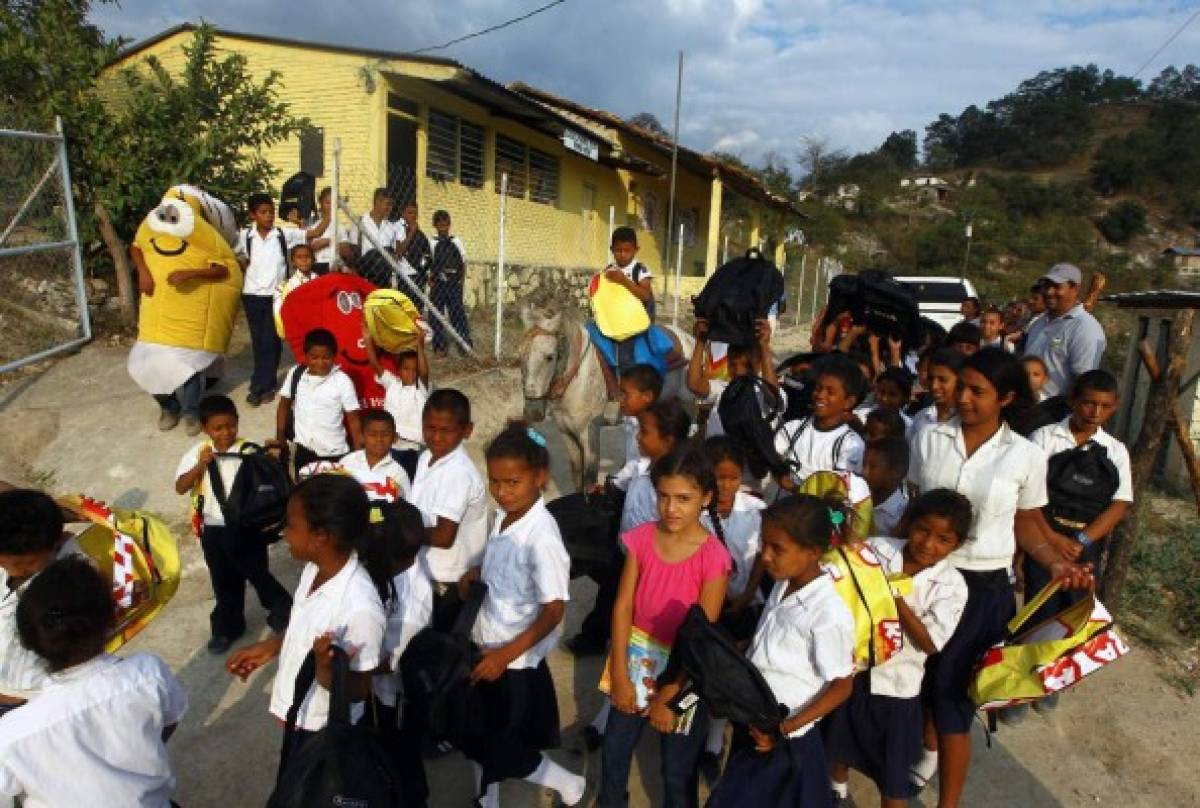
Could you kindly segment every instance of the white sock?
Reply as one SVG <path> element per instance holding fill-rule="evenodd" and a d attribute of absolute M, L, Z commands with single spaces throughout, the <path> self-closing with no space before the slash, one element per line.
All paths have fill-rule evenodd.
<path fill-rule="evenodd" d="M 485 793 L 481 797 L 477 797 L 479 805 L 483 808 L 499 808 L 500 804 L 499 795 L 499 783 L 492 783 L 488 787 Z M 472 762 L 475 786 L 475 794 L 479 795 L 482 786 L 483 768 L 478 764 Z"/>
<path fill-rule="evenodd" d="M 922 755 L 919 759 L 910 769 L 910 781 L 919 786 L 924 786 L 933 776 L 937 772 L 938 754 L 936 750 L 923 749 Z"/>
<path fill-rule="evenodd" d="M 832 784 L 832 791 L 840 798 L 845 800 L 848 796 L 848 782 L 839 782 L 833 779 Z"/>
<path fill-rule="evenodd" d="M 722 750 L 724 743 L 724 735 L 728 720 L 724 719 L 712 718 L 710 722 L 705 751 L 719 756 Z"/>
<path fill-rule="evenodd" d="M 601 735 L 605 734 L 608 719 L 611 707 L 611 701 L 606 697 L 599 711 L 592 721 L 591 726 Z"/>
<path fill-rule="evenodd" d="M 534 784 L 550 788 L 558 792 L 565 804 L 571 806 L 578 804 L 583 798 L 586 788 L 586 781 L 584 777 L 572 773 L 547 757 L 543 755 L 537 769 L 524 779 Z"/>

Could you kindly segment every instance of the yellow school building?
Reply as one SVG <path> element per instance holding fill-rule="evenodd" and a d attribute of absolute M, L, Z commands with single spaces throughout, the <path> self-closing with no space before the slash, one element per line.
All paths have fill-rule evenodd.
<path fill-rule="evenodd" d="M 678 150 L 674 238 L 667 257 L 671 141 L 613 116 L 524 84 L 502 85 L 450 59 L 215 30 L 216 52 L 243 54 L 252 76 L 260 80 L 273 71 L 279 74 L 278 97 L 312 126 L 304 135 L 266 150 L 263 155 L 278 171 L 277 183 L 302 170 L 316 176 L 318 189 L 331 184 L 337 143 L 339 191 L 356 213 L 368 210 L 374 188 L 387 187 L 397 202 L 417 201 L 422 229 L 432 233 L 431 217 L 435 209 L 449 210 L 472 264 L 495 265 L 501 253 L 501 208 L 504 214 L 503 255 L 510 271 L 539 268 L 596 269 L 607 264 L 610 226 L 630 225 L 638 231 L 641 260 L 660 278 L 676 267 L 680 223 L 684 230 L 681 264 L 685 293 L 693 293 L 724 259 L 760 243 L 782 268 L 785 258 L 786 230 L 801 217 L 797 209 L 740 168 L 683 147 Z M 127 48 L 107 70 L 111 78 L 153 56 L 170 73 L 181 71 L 197 26 L 184 23 Z"/>

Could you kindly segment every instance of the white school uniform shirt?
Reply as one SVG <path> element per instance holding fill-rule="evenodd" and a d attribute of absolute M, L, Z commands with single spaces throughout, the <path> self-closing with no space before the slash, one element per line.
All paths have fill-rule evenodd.
<path fill-rule="evenodd" d="M 621 533 L 627 532 L 647 522 L 658 521 L 657 494 L 650 475 L 651 462 L 649 458 L 644 458 L 638 462 L 636 474 L 631 480 L 627 489 L 619 527 Z M 619 546 L 623 548 L 623 543 L 618 542 Z"/>
<path fill-rule="evenodd" d="M 404 441 L 424 445 L 422 415 L 428 392 L 426 385 L 418 378 L 414 385 L 405 385 L 397 374 L 385 369 L 376 379 L 385 390 L 384 409 L 393 416 L 396 423 L 397 441 Z"/>
<path fill-rule="evenodd" d="M 316 638 L 328 632 L 333 633 L 335 643 L 348 652 L 350 671 L 372 671 L 379 666 L 386 623 L 385 612 L 374 583 L 359 562 L 356 554 L 352 553 L 340 571 L 314 591 L 310 591 L 318 573 L 317 565 L 306 563 L 295 593 L 288 626 L 284 636 L 271 695 L 269 710 L 278 719 L 285 721 L 293 700 L 296 677 Z M 318 731 L 327 725 L 330 693 L 318 684 L 314 684 L 302 702 L 296 726 L 306 731 Z M 356 722 L 363 714 L 363 703 L 354 703 L 351 710 L 351 719 Z"/>
<path fill-rule="evenodd" d="M 873 532 L 881 536 L 894 536 L 896 528 L 909 502 L 905 484 L 903 483 L 881 504 L 873 505 L 872 514 Z"/>
<path fill-rule="evenodd" d="M 324 239 L 330 239 L 330 243 L 318 250 L 314 251 L 314 263 L 321 263 L 332 264 L 334 256 L 333 251 L 332 237 L 333 233 L 333 223 L 331 219 L 329 224 L 322 233 L 316 236 L 313 240 Z M 339 243 L 348 243 L 353 242 L 353 228 L 343 227 L 338 230 L 338 239 Z"/>
<path fill-rule="evenodd" d="M 147 808 L 168 808 L 176 783 L 161 731 L 179 722 L 189 706 L 182 686 L 164 662 L 152 654 L 138 653 L 124 659 L 106 654 L 52 675 L 40 696 L 0 719 L 0 796 L 23 797 L 24 808 L 62 808 L 66 806 L 143 806 Z"/>
<path fill-rule="evenodd" d="M 407 231 L 407 226 L 403 219 L 393 220 L 385 219 L 377 225 L 369 213 L 364 213 L 349 234 L 349 240 L 357 244 L 364 255 L 376 247 L 367 236 L 373 236 L 381 248 L 395 250 L 396 243 L 405 239 Z"/>
<path fill-rule="evenodd" d="M 206 469 L 200 479 L 200 488 L 199 493 L 202 498 L 201 517 L 205 526 L 222 527 L 226 524 L 216 497 L 211 490 L 210 472 Z M 215 461 L 217 472 L 228 494 L 241 463 L 237 457 L 217 457 Z M 184 453 L 178 465 L 175 476 L 176 479 L 195 468 L 198 462 L 200 452 L 205 447 L 213 447 L 210 439 L 197 444 Z M 240 453 L 244 440 L 238 438 L 225 453 L 232 454 Z"/>
<path fill-rule="evenodd" d="M 414 560 L 410 567 L 393 577 L 392 584 L 395 590 L 395 596 L 385 607 L 386 621 L 382 647 L 382 658 L 388 665 L 391 672 L 374 676 L 372 682 L 373 691 L 380 701 L 389 706 L 396 706 L 399 689 L 397 678 L 400 667 L 400 658 L 411 640 L 417 633 L 431 624 L 433 608 L 433 592 L 431 583 L 421 565 Z"/>
<path fill-rule="evenodd" d="M 272 298 L 287 276 L 288 262 L 287 252 L 295 245 L 306 243 L 304 231 L 293 227 L 283 228 L 276 226 L 269 230 L 265 237 L 259 233 L 256 225 L 240 230 L 235 251 L 237 256 L 244 259 L 249 255 L 249 262 L 244 271 L 243 294 Z M 283 241 L 287 251 L 281 249 L 279 233 L 283 234 Z"/>
<path fill-rule="evenodd" d="M 955 631 L 965 607 L 968 593 L 964 577 L 944 558 L 936 564 L 912 576 L 912 591 L 903 598 L 905 602 L 925 627 L 935 647 L 940 651 Z M 920 695 L 927 656 L 906 633 L 900 652 L 869 671 L 872 694 L 900 698 L 911 698 Z M 888 575 L 903 572 L 903 549 L 907 542 L 901 538 L 873 537 L 868 542 Z"/>
<path fill-rule="evenodd" d="M 1047 503 L 1046 486 L 1047 458 L 1044 450 L 1014 432 L 1005 424 L 971 456 L 967 457 L 959 418 L 955 416 L 947 422 L 930 427 L 919 434 L 913 444 L 908 479 L 921 493 L 942 487 L 955 490 L 967 497 L 972 506 L 972 523 L 968 541 L 950 556 L 951 563 L 959 569 L 986 571 L 1009 568 L 1016 548 L 1014 522 L 1017 511 L 1040 508 Z"/>
<path fill-rule="evenodd" d="M 44 660 L 21 643 L 16 622 L 16 612 L 20 597 L 37 575 L 32 576 L 14 589 L 9 586 L 9 575 L 0 567 L 0 695 L 25 699 L 34 697 L 48 681 L 49 674 Z M 84 555 L 82 549 L 75 539 L 71 538 L 62 545 L 55 558 L 63 558 Z"/>
<path fill-rule="evenodd" d="M 1118 471 L 1118 487 L 1113 497 L 1114 501 L 1132 502 L 1134 498 L 1129 455 L 1125 444 L 1108 433 L 1101 427 L 1090 439 L 1105 449 L 1108 457 Z M 1070 429 L 1070 415 L 1058 423 L 1039 428 L 1030 437 L 1030 441 L 1042 448 L 1049 458 L 1061 452 L 1076 448 L 1078 445 Z"/>
<path fill-rule="evenodd" d="M 787 707 L 789 716 L 794 715 L 810 703 L 834 680 L 854 674 L 854 621 L 849 610 L 836 591 L 831 577 L 823 573 L 807 585 L 784 597 L 788 581 L 777 582 L 766 603 L 747 654 L 751 662 L 759 669 L 778 701 Z M 790 733 L 789 738 L 800 738 L 816 724 L 811 722 Z"/>
<path fill-rule="evenodd" d="M 784 460 L 797 464 L 798 469 L 792 477 L 795 482 L 800 483 L 814 472 L 823 470 L 846 471 L 861 475 L 863 454 L 865 445 L 861 437 L 846 423 L 829 430 L 817 429 L 814 419 L 806 418 L 787 422 L 777 432 L 775 438 L 775 449 Z"/>
<path fill-rule="evenodd" d="M 745 593 L 755 561 L 761 549 L 761 515 L 767 504 L 762 499 L 746 492 L 740 491 L 736 493 L 731 513 L 726 517 L 720 517 L 727 548 L 735 565 L 728 584 L 727 599 L 733 599 Z M 716 533 L 708 512 L 703 510 L 700 523 L 711 533 Z"/>
<path fill-rule="evenodd" d="M 1015 349 L 1012 343 L 1005 340 L 1003 336 L 1001 336 L 989 341 L 982 338 L 979 345 L 980 349 L 989 348 L 999 348 L 1004 350 L 1009 353 L 1013 353 Z"/>
<path fill-rule="evenodd" d="M 938 414 L 936 405 L 931 405 L 920 410 L 911 417 L 906 430 L 906 439 L 911 443 L 921 431 L 927 427 L 941 423 L 938 418 Z"/>
<path fill-rule="evenodd" d="M 626 416 L 624 420 L 625 439 L 624 446 L 624 464 L 617 472 L 608 479 L 620 491 L 626 492 L 631 482 L 638 474 L 639 463 L 645 458 L 641 453 L 637 440 L 639 429 L 639 424 L 636 417 Z"/>
<path fill-rule="evenodd" d="M 861 423 L 865 425 L 867 418 L 873 410 L 878 409 L 876 405 L 872 404 L 856 408 L 853 412 L 859 419 Z M 898 411 L 904 425 L 906 437 L 911 428 L 913 419 L 902 410 Z"/>
<path fill-rule="evenodd" d="M 293 403 L 295 442 L 322 456 L 341 456 L 349 451 L 344 421 L 345 413 L 360 410 L 358 396 L 352 381 L 340 368 L 334 366 L 326 376 L 314 376 L 306 368 L 302 372 Z M 292 376 L 295 366 L 286 375 L 280 393 L 285 398 L 292 398 Z"/>
<path fill-rule="evenodd" d="M 455 540 L 449 549 L 426 547 L 422 549 L 422 557 L 426 572 L 433 582 L 455 585 L 465 572 L 481 563 L 487 538 L 486 491 L 481 477 L 461 443 L 446 456 L 434 461 L 428 449 L 420 454 L 413 484 L 411 502 L 421 510 L 426 527 L 435 527 L 439 518 L 445 518 L 458 524 Z"/>
<path fill-rule="evenodd" d="M 373 466 L 368 461 L 365 450 L 358 450 L 345 456 L 339 461 L 339 465 L 353 476 L 364 488 L 370 500 L 393 502 L 399 499 L 410 500 L 412 486 L 407 472 L 394 458 L 390 453 Z"/>
<path fill-rule="evenodd" d="M 536 620 L 543 606 L 554 601 L 569 602 L 570 562 L 556 522 L 540 497 L 526 514 L 505 529 L 500 529 L 506 514 L 500 509 L 483 557 L 481 579 L 487 586 L 487 592 L 472 631 L 472 640 L 486 651 L 504 646 L 530 627 Z M 559 642 L 563 629 L 561 621 L 552 631 L 508 665 L 509 669 L 536 668 Z"/>

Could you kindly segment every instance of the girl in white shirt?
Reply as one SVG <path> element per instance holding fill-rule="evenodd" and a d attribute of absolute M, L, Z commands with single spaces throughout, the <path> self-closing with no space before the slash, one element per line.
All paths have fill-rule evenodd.
<path fill-rule="evenodd" d="M 481 579 L 488 588 L 471 636 L 483 653 L 471 674 L 483 709 L 487 736 L 476 748 L 463 749 L 475 765 L 479 804 L 485 808 L 499 808 L 499 782 L 515 777 L 556 791 L 566 805 L 577 805 L 584 796 L 586 781 L 549 759 L 541 750 L 559 746 L 559 719 L 555 689 L 545 658 L 559 641 L 570 579 L 570 562 L 555 521 L 545 506 L 541 493 L 548 480 L 550 460 L 543 435 L 516 421 L 499 434 L 486 449 L 489 489 L 500 510 L 485 551 L 482 566 L 469 570 L 459 583 L 463 596 L 473 581 Z"/>
<path fill-rule="evenodd" d="M 883 808 L 903 808 L 919 789 L 910 781 L 910 769 L 922 756 L 923 711 L 920 695 L 926 657 L 942 648 L 957 626 L 967 599 L 967 588 L 961 574 L 946 561 L 948 555 L 962 544 L 969 533 L 972 515 L 968 499 L 945 488 L 921 494 L 905 513 L 897 534 L 902 538 L 874 537 L 868 543 L 889 577 L 900 577 L 894 585 L 896 606 L 904 633 L 902 650 L 882 664 L 855 677 L 852 697 L 826 720 L 823 730 L 831 766 L 834 793 L 846 798 L 849 767 L 858 768 L 873 779 L 881 794 Z"/>
<path fill-rule="evenodd" d="M 967 358 L 959 375 L 956 403 L 959 414 L 945 423 L 924 429 L 914 440 L 908 480 L 919 491 L 950 487 L 970 499 L 974 519 L 967 542 L 949 557 L 966 579 L 969 596 L 961 621 L 946 646 L 927 664 L 926 687 L 937 737 L 937 752 L 929 750 L 913 770 L 917 780 L 928 780 L 936 768 L 940 774 L 940 805 L 944 808 L 958 806 L 969 769 L 974 705 L 966 692 L 975 664 L 983 653 L 1005 634 L 1007 621 L 1015 614 L 1015 599 L 1010 572 L 1017 546 L 1070 586 L 1089 586 L 1092 578 L 1086 567 L 1076 566 L 1047 544 L 1042 534 L 1038 511 L 1046 504 L 1046 453 L 1015 432 L 1007 422 L 1018 420 L 1032 404 L 1032 394 L 1020 360 L 1001 350 L 988 348 Z"/>
<path fill-rule="evenodd" d="M 918 411 L 911 419 L 906 437 L 911 443 L 921 431 L 930 426 L 946 422 L 955 414 L 955 401 L 957 393 L 958 374 L 965 360 L 964 355 L 956 350 L 945 348 L 934 351 L 929 361 L 928 381 L 932 404 Z"/>
<path fill-rule="evenodd" d="M 164 744 L 187 709 L 187 698 L 178 680 L 158 657 L 144 653 L 121 659 L 103 652 L 115 618 L 110 584 L 83 558 L 64 558 L 53 563 L 30 582 L 17 607 L 16 620 L 22 643 L 45 660 L 50 676 L 40 695 L 0 720 L 0 797 L 21 798 L 27 808 L 78 805 L 142 806 L 168 808 L 176 784 Z"/>
<path fill-rule="evenodd" d="M 377 588 L 386 613 L 386 622 L 380 664 L 373 677 L 370 709 L 363 720 L 370 721 L 393 756 L 405 805 L 425 805 L 429 795 L 421 751 L 422 728 L 411 712 L 398 707 L 398 671 L 401 657 L 413 637 L 431 624 L 433 608 L 432 584 L 416 560 L 425 537 L 424 523 L 419 508 L 401 499 L 387 502 L 371 502 L 369 535 L 363 551 L 363 562 Z"/>
<path fill-rule="evenodd" d="M 823 499 L 801 493 L 772 504 L 762 513 L 762 556 L 765 569 L 776 582 L 747 653 L 788 713 L 776 732 L 768 735 L 753 728 L 735 733 L 732 752 L 723 776 L 706 808 L 732 808 L 765 805 L 807 808 L 832 805 L 830 778 L 817 722 L 838 707 L 851 694 L 854 669 L 854 620 L 834 587 L 832 580 L 820 567 L 820 558 L 829 548 L 834 526 L 831 509 Z"/>
<path fill-rule="evenodd" d="M 287 504 L 284 534 L 291 556 L 305 563 L 294 598 L 287 631 L 236 651 L 226 661 L 227 670 L 244 681 L 251 673 L 279 656 L 279 663 L 272 689 L 269 712 L 283 722 L 293 702 L 296 677 L 310 651 L 316 658 L 316 684 L 303 700 L 294 732 L 282 754 L 285 759 L 299 751 L 328 721 L 333 653 L 331 646 L 336 643 L 348 654 L 350 671 L 348 683 L 353 721 L 363 714 L 362 703 L 371 691 L 372 675 L 380 665 L 386 618 L 376 585 L 359 561 L 357 550 L 369 532 L 369 504 L 363 487 L 351 476 L 338 473 L 313 475 L 295 487 Z"/>

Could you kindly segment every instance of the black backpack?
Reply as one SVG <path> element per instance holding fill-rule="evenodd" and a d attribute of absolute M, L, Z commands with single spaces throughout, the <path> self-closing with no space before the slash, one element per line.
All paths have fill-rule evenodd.
<path fill-rule="evenodd" d="M 281 209 L 287 203 L 294 204 L 299 210 L 302 220 L 308 222 L 316 209 L 316 178 L 311 174 L 301 171 L 288 178 L 283 184 L 281 191 L 280 204 Z"/>
<path fill-rule="evenodd" d="M 693 603 L 678 631 L 667 667 L 659 681 L 672 681 L 681 668 L 691 680 L 689 687 L 704 702 L 712 716 L 755 728 L 778 738 L 779 725 L 788 715 L 788 709 L 780 703 L 761 673 L 739 649 L 732 635 L 724 627 L 710 622 L 700 606 Z"/>
<path fill-rule="evenodd" d="M 773 424 L 780 412 L 780 398 L 777 391 L 756 375 L 744 375 L 731 380 L 721 395 L 717 407 L 719 416 L 725 433 L 744 447 L 750 472 L 758 479 L 768 472 L 778 475 L 786 474 L 786 466 L 775 450 L 774 442 L 775 430 Z"/>
<path fill-rule="evenodd" d="M 891 275 L 879 270 L 863 270 L 858 274 L 859 291 L 862 298 L 862 321 L 871 332 L 885 338 L 896 337 L 911 345 L 919 344 L 920 334 L 920 317 L 916 297 L 913 291 L 894 279 Z"/>
<path fill-rule="evenodd" d="M 1028 437 L 1035 431 L 1043 427 L 1059 423 L 1071 414 L 1071 408 L 1065 396 L 1058 395 L 1042 400 L 1022 415 L 1012 427 L 1024 437 Z"/>
<path fill-rule="evenodd" d="M 557 523 L 564 545 L 571 560 L 571 577 L 589 576 L 595 579 L 611 566 L 616 543 L 620 513 L 620 509 L 614 509 L 612 499 L 604 493 L 572 493 L 560 497 L 548 503 L 546 507 Z"/>
<path fill-rule="evenodd" d="M 230 529 L 268 534 L 274 540 L 278 540 L 284 520 L 287 502 L 292 486 L 284 465 L 256 444 L 245 442 L 236 453 L 214 453 L 214 460 L 208 467 L 210 487 L 226 523 Z M 239 459 L 239 466 L 228 492 L 218 471 L 218 458 L 232 458 Z"/>
<path fill-rule="evenodd" d="M 280 227 L 275 227 L 274 230 L 280 246 L 281 254 L 287 266 L 287 273 L 290 274 L 291 268 L 289 258 L 289 253 L 285 237 Z M 245 249 L 247 262 L 251 259 L 253 241 L 252 236 L 255 230 L 253 225 L 246 229 L 245 234 Z"/>
<path fill-rule="evenodd" d="M 1091 522 L 1112 503 L 1112 499 L 1119 486 L 1119 473 L 1104 447 L 1090 440 L 1082 445 L 1055 454 L 1049 458 L 1047 477 L 1048 504 L 1043 508 L 1044 515 L 1057 532 L 1071 536 Z"/>
<path fill-rule="evenodd" d="M 731 261 L 718 268 L 694 300 L 695 315 L 707 319 L 708 326 L 707 339 L 737 345 L 750 345 L 756 342 L 755 321 L 767 317 L 771 309 L 784 294 L 784 278 L 774 264 L 764 258 L 758 249 L 750 249 L 745 256 Z"/>
<path fill-rule="evenodd" d="M 399 669 L 406 710 L 411 709 L 435 739 L 449 741 L 457 748 L 465 750 L 478 749 L 486 732 L 483 708 L 470 681 L 470 675 L 480 656 L 478 649 L 471 643 L 470 634 L 487 591 L 486 584 L 475 581 L 449 634 L 430 627 L 423 629 L 414 636 L 401 656 Z"/>
<path fill-rule="evenodd" d="M 401 808 L 403 800 L 399 776 L 392 762 L 392 756 L 366 724 L 356 726 L 351 723 L 348 687 L 349 659 L 341 648 L 334 646 L 333 676 L 327 725 L 297 750 L 293 752 L 296 736 L 295 723 L 303 702 L 315 680 L 315 656 L 310 650 L 297 676 L 292 704 L 288 713 L 277 781 L 266 808 Z"/>
<path fill-rule="evenodd" d="M 306 368 L 305 364 L 298 364 L 291 372 L 288 378 L 289 390 L 289 398 L 291 403 L 285 424 L 284 433 L 285 438 L 290 441 L 295 439 L 295 416 L 298 390 L 301 378 Z"/>
<path fill-rule="evenodd" d="M 836 276 L 828 282 L 827 302 L 825 308 L 825 315 L 821 325 L 826 326 L 843 313 L 849 312 L 856 323 L 863 323 L 865 316 L 864 303 L 860 290 L 859 276 L 854 274 L 841 274 Z"/>

